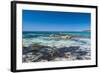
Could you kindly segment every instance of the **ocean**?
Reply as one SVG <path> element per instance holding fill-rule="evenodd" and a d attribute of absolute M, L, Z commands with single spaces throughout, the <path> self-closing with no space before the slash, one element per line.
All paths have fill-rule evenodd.
<path fill-rule="evenodd" d="M 51 32 L 52 31 L 43 31 L 45 32 L 41 31 L 34 31 L 36 32 L 32 31 L 23 31 L 23 38 L 29 38 L 36 37 L 40 36 L 38 37 L 43 36 L 48 36 L 52 34 L 59 34 L 57 35 L 62 34 L 66 34 L 73 35 L 77 35 L 89 38 L 90 36 L 90 32 L 64 32 L 58 31 L 60 32 L 55 31 Z"/>
<path fill-rule="evenodd" d="M 57 61 L 64 60 L 77 60 L 79 59 L 84 60 L 91 59 L 91 35 L 90 37 L 91 33 L 89 32 L 55 32 L 47 31 L 49 32 L 32 31 L 28 32 L 30 31 L 23 31 L 22 36 L 23 34 L 22 38 L 23 42 L 22 40 L 23 46 L 23 52 L 27 52 L 30 50 L 31 52 L 30 54 L 30 52 L 26 54 L 26 53 L 23 54 L 23 62 L 35 62 L 35 61 L 37 62 L 44 61 L 44 58 L 43 58 L 44 56 L 46 60 L 45 61 L 50 61 L 48 60 L 52 61 L 59 60 Z M 52 51 L 56 53 L 58 55 L 56 55 L 52 53 L 54 56 L 51 56 L 50 52 L 49 54 L 50 50 L 52 52 Z M 64 54 L 69 54 L 70 52 L 70 56 L 72 57 L 68 58 L 65 58 L 66 55 Z M 38 55 L 36 54 L 40 54 L 41 57 L 38 59 L 37 60 Z M 39 51 L 34 50 L 36 51 L 31 51 L 32 50 L 34 49 L 36 49 Z M 59 53 L 55 52 L 55 50 L 60 52 Z M 67 37 L 67 38 L 64 37 L 68 36 Z M 67 53 L 66 51 L 67 49 Z M 63 57 L 62 55 L 63 53 Z M 59 56 L 60 54 L 60 58 Z M 33 58 L 34 56 L 34 60 Z M 68 38 L 69 37 L 71 38 Z M 69 49 L 69 52 L 68 51 Z"/>
<path fill-rule="evenodd" d="M 80 44 L 87 44 L 85 43 L 90 44 L 90 37 L 91 33 L 89 32 L 51 32 L 49 31 L 45 32 L 41 31 L 43 32 L 39 31 L 35 31 L 37 32 L 31 31 L 23 31 L 22 35 L 23 33 L 23 38 L 22 36 L 23 40 L 23 44 L 26 46 L 30 46 L 28 45 L 34 43 L 39 43 L 44 44 L 42 43 L 49 44 L 50 46 L 51 42 L 53 45 L 54 41 L 56 44 L 58 41 L 58 44 L 62 42 L 65 43 L 63 42 L 68 43 L 74 42 Z M 63 39 L 53 39 L 49 37 L 51 35 L 67 35 L 78 36 L 80 36 L 72 39 L 65 39 L 67 40 Z M 74 44 L 69 44 L 72 45 Z"/>

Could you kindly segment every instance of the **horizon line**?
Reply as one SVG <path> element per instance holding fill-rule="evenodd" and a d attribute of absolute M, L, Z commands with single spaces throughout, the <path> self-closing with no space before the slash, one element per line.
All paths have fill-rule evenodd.
<path fill-rule="evenodd" d="M 28 31 L 31 32 L 91 32 L 87 30 L 82 30 L 84 31 Z M 26 31 L 27 33 L 26 29 L 25 31 L 22 30 L 22 32 L 25 32 Z"/>

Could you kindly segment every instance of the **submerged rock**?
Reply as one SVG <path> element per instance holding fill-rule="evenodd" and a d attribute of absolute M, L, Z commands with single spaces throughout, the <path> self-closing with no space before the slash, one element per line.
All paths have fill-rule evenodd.
<path fill-rule="evenodd" d="M 41 45 L 37 43 L 35 44 L 31 44 L 29 47 L 33 49 L 39 49 L 44 48 L 48 48 L 50 46 L 47 46 Z"/>
<path fill-rule="evenodd" d="M 74 36 L 70 35 L 60 34 L 59 35 L 55 34 L 57 35 L 51 35 L 48 37 L 53 38 L 64 39 L 70 39 Z"/>
<path fill-rule="evenodd" d="M 87 38 L 85 36 L 77 35 L 65 34 L 53 34 L 49 35 L 50 38 L 59 39 L 67 39 L 80 38 L 85 38 L 83 37 Z"/>
<path fill-rule="evenodd" d="M 50 46 L 45 46 L 35 43 L 37 44 L 32 44 L 28 47 L 23 47 L 23 54 L 25 54 L 29 52 L 37 52 L 41 49 L 44 48 L 48 48 Z"/>

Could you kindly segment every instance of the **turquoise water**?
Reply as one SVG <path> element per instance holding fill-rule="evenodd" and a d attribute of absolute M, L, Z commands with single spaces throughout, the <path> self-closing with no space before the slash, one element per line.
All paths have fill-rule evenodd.
<path fill-rule="evenodd" d="M 90 38 L 90 32 L 48 32 L 50 31 L 46 32 L 34 32 L 30 31 L 32 32 L 24 31 L 23 34 L 23 44 L 24 46 L 28 46 L 32 44 L 36 43 L 47 46 L 54 46 L 58 47 L 65 46 L 86 46 L 84 47 L 88 46 L 89 47 L 91 43 L 89 42 L 91 41 Z M 57 34 L 55 35 L 64 35 L 62 34 L 67 35 L 79 36 L 80 37 L 69 39 L 55 39 L 48 37 L 51 35 L 55 34 L 53 35 Z"/>
<path fill-rule="evenodd" d="M 53 32 L 47 31 L 49 32 L 45 32 L 35 31 L 37 32 L 29 31 L 24 31 L 23 34 L 23 38 L 27 38 L 40 37 L 41 36 L 46 37 L 52 34 L 59 34 L 57 35 L 61 34 L 65 34 L 72 35 L 79 36 L 87 38 L 90 38 L 90 32 L 59 32 L 61 31 L 57 32 Z"/>

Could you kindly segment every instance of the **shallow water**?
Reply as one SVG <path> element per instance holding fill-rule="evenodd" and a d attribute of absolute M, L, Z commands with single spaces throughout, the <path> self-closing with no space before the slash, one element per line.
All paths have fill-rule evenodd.
<path fill-rule="evenodd" d="M 88 32 L 23 32 L 23 42 L 24 46 L 28 46 L 33 43 L 39 43 L 45 45 L 55 46 L 64 45 L 62 46 L 66 45 L 64 46 L 78 45 L 90 45 L 90 33 Z M 78 38 L 68 39 L 64 40 L 66 39 L 55 39 L 48 37 L 51 35 L 54 34 L 69 34 L 77 36 L 76 35 L 82 36 L 82 38 Z"/>
<path fill-rule="evenodd" d="M 83 57 L 88 56 L 88 58 L 90 58 L 91 52 L 91 42 L 90 44 L 91 41 L 90 36 L 90 32 L 23 32 L 23 47 L 28 47 L 33 44 L 37 44 L 45 46 L 54 47 L 52 48 L 57 49 L 65 47 L 75 46 L 79 46 L 80 48 L 79 49 L 84 52 L 81 53 L 87 52 L 89 54 L 87 54 Z M 70 35 L 68 34 L 76 36 L 80 36 L 81 37 L 77 37 L 69 39 L 64 39 L 54 38 L 48 37 L 53 34 L 60 35 L 64 35 L 62 34 L 66 35 Z M 55 58 L 54 60 L 61 59 L 59 58 Z M 75 54 L 79 53 L 78 54 L 81 52 L 78 53 L 77 51 L 77 53 L 75 51 Z M 74 57 L 76 56 L 72 57 L 72 58 L 76 58 Z M 79 58 L 80 60 L 80 57 Z"/>

